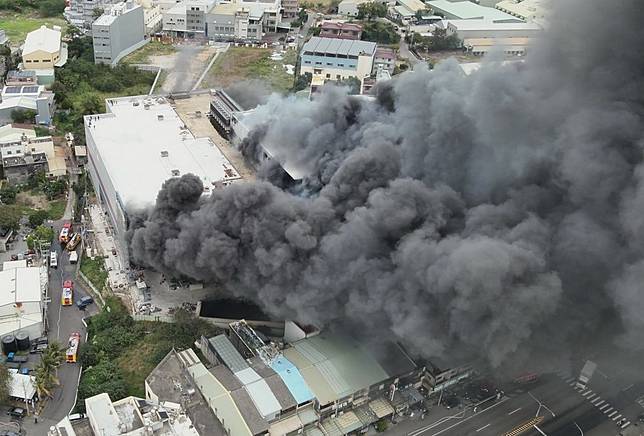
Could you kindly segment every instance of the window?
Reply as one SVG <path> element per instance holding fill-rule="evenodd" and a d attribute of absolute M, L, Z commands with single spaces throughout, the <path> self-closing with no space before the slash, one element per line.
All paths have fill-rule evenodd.
<path fill-rule="evenodd" d="M 331 75 L 328 73 L 326 75 L 327 80 L 328 79 L 329 79 Z"/>
<path fill-rule="evenodd" d="M 304 64 L 311 64 L 311 61 L 306 60 L 305 59 Z"/>
<path fill-rule="evenodd" d="M 338 67 L 344 67 L 344 64 L 338 64 Z"/>
<path fill-rule="evenodd" d="M 12 151 L 11 150 L 7 150 L 7 153 L 5 154 L 10 155 L 12 154 Z"/>

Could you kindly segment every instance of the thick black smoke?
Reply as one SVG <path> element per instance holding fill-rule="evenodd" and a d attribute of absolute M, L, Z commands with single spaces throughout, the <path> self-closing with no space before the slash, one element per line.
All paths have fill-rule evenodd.
<path fill-rule="evenodd" d="M 271 143 L 278 159 L 287 158 L 309 174 L 307 196 L 288 193 L 267 182 L 241 183 L 217 191 L 203 201 L 199 181 L 189 175 L 166 182 L 148 219 L 131 232 L 131 251 L 135 261 L 171 273 L 226 283 L 233 292 L 260 302 L 273 313 L 323 325 L 342 322 L 367 335 L 382 337 L 392 333 L 418 352 L 430 356 L 464 351 L 486 356 L 493 365 L 530 356 L 560 357 L 601 329 L 616 325 L 621 343 L 641 347 L 644 330 L 644 174 L 644 55 L 644 7 L 640 0 L 570 0 L 557 3 L 544 38 L 520 66 L 491 62 L 470 76 L 463 75 L 455 62 L 444 62 L 433 71 L 421 70 L 404 74 L 381 91 L 376 102 L 349 97 L 341 90 L 331 89 L 313 103 L 274 96 L 256 111 L 255 142 Z"/>

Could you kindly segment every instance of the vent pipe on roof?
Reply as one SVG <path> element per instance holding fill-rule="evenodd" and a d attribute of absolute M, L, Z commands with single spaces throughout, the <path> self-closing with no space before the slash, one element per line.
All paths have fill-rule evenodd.
<path fill-rule="evenodd" d="M 164 118 L 163 114 L 158 114 L 157 118 L 158 118 L 159 121 L 162 121 Z"/>

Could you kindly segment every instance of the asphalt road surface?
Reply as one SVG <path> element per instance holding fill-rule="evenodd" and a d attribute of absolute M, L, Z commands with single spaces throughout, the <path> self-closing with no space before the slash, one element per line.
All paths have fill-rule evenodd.
<path fill-rule="evenodd" d="M 76 279 L 77 272 L 79 264 L 69 264 L 69 253 L 63 250 L 58 242 L 53 242 L 51 249 L 58 252 L 58 269 L 49 268 L 49 293 L 50 301 L 47 314 L 48 326 L 48 337 L 50 342 L 58 340 L 65 349 L 72 332 L 79 332 L 81 336 L 81 344 L 85 341 L 86 331 L 82 319 L 96 312 L 96 305 L 92 304 L 84 311 L 79 310 L 75 305 L 63 307 L 61 303 L 62 285 L 63 281 L 71 279 L 74 283 L 74 293 L 73 297 L 75 301 L 83 296 L 90 295 Z M 54 391 L 53 398 L 49 400 L 42 413 L 43 417 L 54 421 L 58 421 L 69 414 L 75 403 L 81 367 L 78 363 L 63 363 L 58 371 L 58 377 L 61 385 Z M 54 222 L 56 239 L 65 220 Z"/>
<path fill-rule="evenodd" d="M 537 383 L 515 391 L 506 393 L 504 397 L 481 404 L 475 408 L 455 409 L 453 414 L 434 422 L 419 421 L 416 429 L 408 432 L 406 436 L 461 436 L 465 435 L 486 436 L 503 436 L 525 426 L 527 431 L 516 433 L 523 435 L 573 436 L 581 434 L 576 425 L 584 429 L 584 433 L 588 436 L 595 435 L 591 431 L 601 426 L 612 429 L 612 434 L 616 433 L 616 425 L 590 401 L 562 379 L 555 375 L 544 375 Z M 538 430 L 532 426 L 536 417 Z M 608 434 L 604 432 L 596 435 Z"/>

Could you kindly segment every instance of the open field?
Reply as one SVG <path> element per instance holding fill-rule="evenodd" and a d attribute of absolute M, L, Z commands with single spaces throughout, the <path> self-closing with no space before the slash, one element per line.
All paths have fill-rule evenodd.
<path fill-rule="evenodd" d="M 163 44 L 157 41 L 152 41 L 128 55 L 121 60 L 121 63 L 132 64 L 146 64 L 150 62 L 152 56 L 169 55 L 173 54 L 178 50 L 170 44 Z"/>
<path fill-rule="evenodd" d="M 11 46 L 18 46 L 23 43 L 28 33 L 38 28 L 42 25 L 46 25 L 50 27 L 54 25 L 61 26 L 64 30 L 67 26 L 67 22 L 62 18 L 54 17 L 42 18 L 35 14 L 24 14 L 4 12 L 0 14 L 0 29 L 5 30 Z"/>
<path fill-rule="evenodd" d="M 105 285 L 108 275 L 107 271 L 105 270 L 103 258 L 98 256 L 93 259 L 83 255 L 81 262 L 80 270 L 83 274 L 98 290 L 102 290 Z"/>
<path fill-rule="evenodd" d="M 205 78 L 202 87 L 225 87 L 240 81 L 254 79 L 264 81 L 274 92 L 287 92 L 293 86 L 294 76 L 286 73 L 283 65 L 288 64 L 294 65 L 297 57 L 295 50 L 290 50 L 283 54 L 283 60 L 271 60 L 272 49 L 268 49 L 249 47 L 232 47 L 219 57 Z"/>

